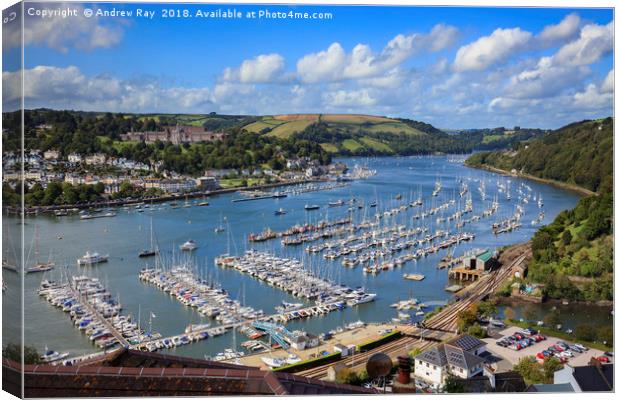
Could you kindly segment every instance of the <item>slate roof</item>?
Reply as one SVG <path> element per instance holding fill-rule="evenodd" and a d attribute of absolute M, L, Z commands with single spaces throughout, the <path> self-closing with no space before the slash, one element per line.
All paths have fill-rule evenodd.
<path fill-rule="evenodd" d="M 573 376 L 579 385 L 582 391 L 613 391 L 613 371 L 614 367 L 613 364 L 605 364 L 597 363 L 597 365 L 592 365 L 573 367 Z"/>
<path fill-rule="evenodd" d="M 561 384 L 534 384 L 529 386 L 526 391 L 529 392 L 540 392 L 559 393 L 574 392 L 573 388 L 570 383 L 565 383 Z"/>
<path fill-rule="evenodd" d="M 443 367 L 443 366 L 447 365 L 447 361 L 446 354 L 444 350 L 444 346 L 445 345 L 441 344 L 437 346 L 425 351 L 421 353 L 414 358 L 417 360 L 421 360 L 437 366 Z"/>
<path fill-rule="evenodd" d="M 447 344 L 457 347 L 461 348 L 462 350 L 470 352 L 486 345 L 486 343 L 475 337 L 467 334 L 463 334 L 458 336 L 455 338 L 448 341 Z"/>
<path fill-rule="evenodd" d="M 217 395 L 267 395 L 374 394 L 374 390 L 355 386 L 338 384 L 291 374 L 260 370 L 255 368 L 203 360 L 122 349 L 103 358 L 72 366 L 24 365 L 24 397 L 91 397 L 194 396 Z M 3 358 L 3 387 L 19 389 L 20 378 L 21 364 Z M 19 391 L 13 394 L 21 397 Z"/>
<path fill-rule="evenodd" d="M 461 367 L 459 368 L 468 369 L 474 366 L 479 365 L 485 362 L 484 359 L 470 352 L 464 350 L 458 347 L 446 344 L 444 347 L 444 349 L 448 363 L 452 366 Z"/>

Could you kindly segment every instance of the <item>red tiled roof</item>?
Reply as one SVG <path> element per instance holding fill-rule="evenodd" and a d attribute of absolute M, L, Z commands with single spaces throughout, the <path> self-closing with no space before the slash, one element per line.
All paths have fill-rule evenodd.
<path fill-rule="evenodd" d="M 121 350 L 96 361 L 90 361 L 84 364 L 72 366 L 24 365 L 25 397 L 82 397 L 86 396 L 109 397 L 134 396 L 193 396 L 216 395 L 288 395 L 317 394 L 372 394 L 373 390 L 347 385 L 342 385 L 285 373 L 276 373 L 255 368 L 203 360 L 130 350 Z M 3 358 L 3 378 L 6 384 L 19 387 L 21 365 Z"/>

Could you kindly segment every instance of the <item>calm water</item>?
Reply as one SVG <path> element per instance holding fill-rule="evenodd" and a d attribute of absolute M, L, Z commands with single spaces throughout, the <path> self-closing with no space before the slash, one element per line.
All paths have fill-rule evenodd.
<path fill-rule="evenodd" d="M 123 312 L 137 318 L 140 313 L 143 327 L 148 325 L 148 314 L 153 311 L 152 327 L 166 336 L 183 332 L 188 324 L 203 321 L 200 315 L 159 290 L 138 281 L 138 271 L 154 259 L 138 259 L 137 253 L 148 246 L 151 217 L 157 241 L 164 255 L 169 255 L 190 237 L 201 246 L 192 254 L 201 274 L 220 283 L 234 298 L 245 299 L 245 303 L 270 315 L 281 301 L 300 301 L 287 294 L 233 270 L 215 267 L 212 258 L 228 251 L 236 255 L 250 248 L 270 251 L 281 256 L 301 258 L 328 278 L 352 287 L 361 286 L 379 295 L 376 301 L 325 316 L 289 324 L 290 329 L 302 328 L 317 334 L 359 319 L 366 321 L 388 321 L 397 314 L 389 304 L 412 296 L 430 305 L 441 304 L 449 299 L 447 270 L 436 270 L 437 262 L 446 254 L 445 250 L 395 270 L 383 272 L 377 276 L 364 276 L 361 267 L 348 269 L 341 266 L 342 259 L 331 261 L 304 253 L 304 246 L 283 247 L 278 239 L 253 246 L 246 239 L 249 233 L 262 231 L 267 226 L 275 230 L 283 230 L 297 223 L 312 222 L 325 218 L 334 219 L 348 215 L 347 206 L 328 208 L 327 202 L 354 197 L 367 203 L 378 200 L 379 206 L 353 212 L 356 220 L 373 217 L 375 213 L 407 203 L 421 191 L 425 209 L 455 199 L 458 203 L 443 213 L 444 217 L 464 207 L 464 199 L 459 198 L 459 180 L 467 181 L 473 201 L 475 215 L 488 207 L 496 194 L 498 181 L 506 183 L 508 179 L 492 173 L 468 168 L 445 157 L 413 157 L 409 158 L 343 159 L 350 167 L 357 163 L 377 170 L 378 174 L 366 180 L 356 181 L 344 188 L 294 195 L 286 198 L 233 203 L 236 193 L 209 198 L 210 206 L 147 211 L 143 213 L 119 210 L 117 217 L 81 221 L 77 216 L 29 218 L 26 222 L 26 257 L 34 263 L 34 251 L 29 249 L 37 225 L 39 233 L 39 251 L 42 259 L 52 258 L 57 266 L 66 264 L 68 274 L 87 274 L 99 277 L 124 306 Z M 470 248 L 495 248 L 528 240 L 537 228 L 529 224 L 539 214 L 535 202 L 526 203 L 521 229 L 495 237 L 491 231 L 491 223 L 514 214 L 518 188 L 523 181 L 532 188 L 532 193 L 544 197 L 545 224 L 549 222 L 562 210 L 574 207 L 579 197 L 573 193 L 534 182 L 511 178 L 511 202 L 501 194 L 498 198 L 500 205 L 497 215 L 464 226 L 463 231 L 476 233 L 475 241 L 460 244 L 453 252 L 457 255 Z M 69 351 L 75 355 L 96 351 L 95 347 L 71 323 L 69 317 L 38 296 L 36 291 L 44 275 L 30 274 L 25 277 L 25 343 L 43 349 L 46 345 L 55 350 Z M 231 346 L 234 335 L 230 334 L 170 350 L 177 354 L 201 357 Z M 441 213 L 424 220 L 412 220 L 420 208 L 412 208 L 383 223 L 399 223 L 413 227 L 421 225 L 455 231 L 450 224 L 437 224 L 436 219 Z M 19 294 L 17 274 L 2 271 L 8 287 L 3 297 L 4 317 L 16 320 L 18 314 L 12 306 Z M 5 255 L 11 256 L 17 245 L 18 219 L 3 217 Z M 88 250 L 110 255 L 110 262 L 89 268 L 77 267 L 74 261 Z M 405 281 L 402 273 L 422 272 L 427 278 L 420 282 Z M 224 217 L 229 221 L 229 232 L 217 234 L 213 231 Z M 5 324 L 4 343 L 18 340 L 18 333 L 8 330 Z M 436 198 L 430 195 L 438 178 L 444 188 Z M 484 202 L 478 190 L 481 181 L 485 181 L 487 198 Z M 304 210 L 304 204 L 320 204 L 321 210 L 309 212 Z M 58 267 L 44 278 L 58 279 L 62 268 Z M 281 207 L 289 211 L 287 215 L 276 217 L 273 212 Z M 394 200 L 398 193 L 403 195 L 402 201 Z"/>

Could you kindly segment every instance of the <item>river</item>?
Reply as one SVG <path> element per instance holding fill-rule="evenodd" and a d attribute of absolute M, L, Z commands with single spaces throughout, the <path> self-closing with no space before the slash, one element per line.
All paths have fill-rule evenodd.
<path fill-rule="evenodd" d="M 468 184 L 473 204 L 473 214 L 480 214 L 496 197 L 500 207 L 495 215 L 467 225 L 461 230 L 476 234 L 475 240 L 459 244 L 453 251 L 456 256 L 471 248 L 488 248 L 492 250 L 529 239 L 538 227 L 529 224 L 539 213 L 537 202 L 521 203 L 525 210 L 521 229 L 498 235 L 492 233 L 491 224 L 514 214 L 518 198 L 517 190 L 529 185 L 532 195 L 544 197 L 544 223 L 549 223 L 560 211 L 574 207 L 579 197 L 574 193 L 539 183 L 465 167 L 461 159 L 447 156 L 348 158 L 340 160 L 351 166 L 358 164 L 377 170 L 376 175 L 337 189 L 304 193 L 283 198 L 233 203 L 236 193 L 210 197 L 208 207 L 172 208 L 155 205 L 151 211 L 119 210 L 117 217 L 82 220 L 76 215 L 65 217 L 42 216 L 26 218 L 25 229 L 27 264 L 34 263 L 34 231 L 38 231 L 38 250 L 41 259 L 51 258 L 58 267 L 47 274 L 28 274 L 25 279 L 25 343 L 42 350 L 45 346 L 79 355 L 97 350 L 73 325 L 68 316 L 39 297 L 36 291 L 42 279 L 59 279 L 62 270 L 70 274 L 86 274 L 98 277 L 123 305 L 123 313 L 140 319 L 142 327 L 152 324 L 152 329 L 166 336 L 181 333 L 189 323 L 207 322 L 195 310 L 185 306 L 161 291 L 138 280 L 138 271 L 154 260 L 137 258 L 138 252 L 148 246 L 151 218 L 157 242 L 163 254 L 178 252 L 178 246 L 190 238 L 200 245 L 192 256 L 202 275 L 218 282 L 235 298 L 242 299 L 248 305 L 272 315 L 276 305 L 283 301 L 299 302 L 290 295 L 236 271 L 215 267 L 213 258 L 228 251 L 237 255 L 250 248 L 266 250 L 282 256 L 300 258 L 330 279 L 352 287 L 363 286 L 367 292 L 377 293 L 376 301 L 315 318 L 289 323 L 289 329 L 302 329 L 318 334 L 352 321 L 388 321 L 397 314 L 389 305 L 401 299 L 412 297 L 433 306 L 445 303 L 452 295 L 443 289 L 449 284 L 446 270 L 435 268 L 447 251 L 443 250 L 405 266 L 373 276 L 363 275 L 361 267 L 352 269 L 341 266 L 341 260 L 327 261 L 321 256 L 308 255 L 302 246 L 282 246 L 279 239 L 253 245 L 247 241 L 248 234 L 260 232 L 266 227 L 279 231 L 298 223 L 341 218 L 348 214 L 348 206 L 328 207 L 328 201 L 355 199 L 366 204 L 377 201 L 377 208 L 367 207 L 351 212 L 356 221 L 373 217 L 375 213 L 407 203 L 421 192 L 424 203 L 422 210 L 455 199 L 455 204 L 443 212 L 444 217 L 464 206 L 464 198 L 459 197 L 460 181 Z M 165 351 L 198 358 L 232 346 L 233 335 L 229 334 Z M 396 216 L 382 219 L 383 224 L 404 224 L 411 227 L 428 226 L 431 231 L 441 228 L 456 233 L 454 222 L 436 223 L 442 212 L 426 219 L 413 220 L 412 216 L 421 210 L 410 208 Z M 4 321 L 18 321 L 19 281 L 17 274 L 2 270 L 8 288 L 3 296 Z M 17 241 L 15 237 L 20 228 L 18 219 L 3 216 L 4 257 L 14 258 Z M 77 266 L 75 260 L 88 250 L 110 255 L 110 262 L 86 268 Z M 4 344 L 19 340 L 19 333 L 6 322 L 3 326 Z M 412 272 L 423 273 L 427 278 L 418 282 L 404 280 L 402 274 Z M 503 192 L 498 192 L 498 184 L 510 185 L 512 198 L 508 200 Z M 213 230 L 226 218 L 229 232 L 217 233 Z M 316 211 L 304 211 L 305 204 L 317 204 L 322 207 Z M 435 198 L 431 194 L 438 180 L 443 188 Z M 481 182 L 485 183 L 487 197 L 484 201 L 478 188 Z M 275 216 L 273 212 L 281 207 L 289 211 L 285 216 Z"/>

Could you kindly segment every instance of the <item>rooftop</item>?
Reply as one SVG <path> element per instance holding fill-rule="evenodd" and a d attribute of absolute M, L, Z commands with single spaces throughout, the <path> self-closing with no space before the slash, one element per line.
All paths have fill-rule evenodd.
<path fill-rule="evenodd" d="M 376 391 L 355 386 L 338 384 L 285 373 L 265 371 L 250 367 L 183 357 L 123 349 L 75 366 L 24 365 L 24 397 L 71 397 L 180 396 L 230 395 L 269 395 L 372 394 Z M 3 358 L 3 387 L 19 396 L 20 378 L 20 364 Z"/>

